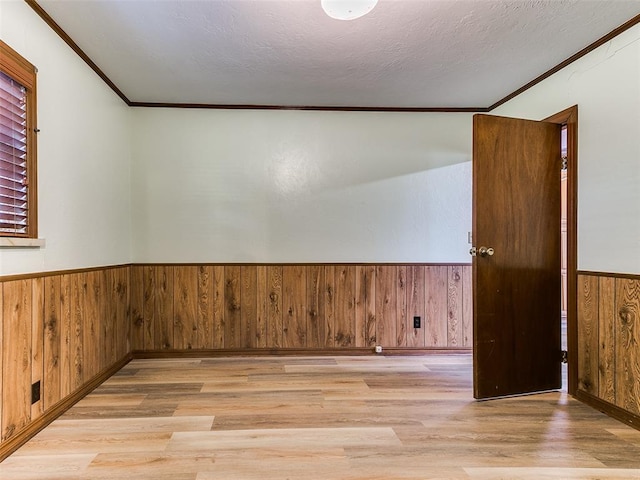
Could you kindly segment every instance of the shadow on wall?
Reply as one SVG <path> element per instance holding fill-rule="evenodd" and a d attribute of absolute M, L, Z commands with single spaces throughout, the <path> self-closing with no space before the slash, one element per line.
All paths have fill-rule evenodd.
<path fill-rule="evenodd" d="M 409 175 L 472 161 L 470 152 L 450 151 L 438 151 L 427 149 L 405 149 L 399 148 L 392 153 L 386 151 L 378 151 L 373 147 L 356 158 L 347 150 L 341 151 L 337 149 L 326 154 L 297 148 L 287 149 L 283 147 L 277 152 L 273 152 L 268 160 L 267 171 L 275 192 L 285 195 L 301 192 L 335 190 Z"/>
<path fill-rule="evenodd" d="M 354 186 L 327 186 L 323 189 L 310 189 L 303 192 L 280 193 L 278 198 L 271 198 L 268 204 L 272 207 L 261 213 L 268 215 L 263 227 L 267 253 L 284 252 L 293 258 L 309 259 L 309 246 L 316 245 L 314 256 L 326 257 L 328 261 L 378 261 L 469 262 L 467 234 L 471 227 L 471 161 L 424 171 L 376 180 Z M 285 256 L 278 261 L 287 261 Z"/>

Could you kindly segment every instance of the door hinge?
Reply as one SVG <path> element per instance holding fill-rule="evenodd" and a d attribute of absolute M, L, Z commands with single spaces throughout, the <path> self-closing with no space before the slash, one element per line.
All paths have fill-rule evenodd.
<path fill-rule="evenodd" d="M 561 353 L 561 360 L 563 364 L 567 364 L 568 362 L 568 351 L 566 350 L 562 350 Z"/>

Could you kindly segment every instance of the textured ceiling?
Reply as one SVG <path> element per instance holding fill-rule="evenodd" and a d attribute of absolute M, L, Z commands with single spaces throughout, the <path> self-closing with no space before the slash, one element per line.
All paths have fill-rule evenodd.
<path fill-rule="evenodd" d="M 39 4 L 132 102 L 297 106 L 447 108 L 488 107 L 555 66 L 640 13 L 640 0 L 499 0 L 380 0 L 372 13 L 353 21 L 333 20 L 323 13 L 319 0 L 181 0 L 37 0 Z"/>

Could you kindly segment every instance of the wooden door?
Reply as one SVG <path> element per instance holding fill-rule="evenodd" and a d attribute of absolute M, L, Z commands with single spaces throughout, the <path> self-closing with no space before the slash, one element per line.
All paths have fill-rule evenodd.
<path fill-rule="evenodd" d="M 475 114 L 473 138 L 473 241 L 478 253 L 473 258 L 474 336 L 474 397 L 481 399 L 561 388 L 561 347 L 560 343 L 561 287 L 561 249 L 560 226 L 561 205 L 560 182 L 561 160 L 561 126 L 557 124 Z"/>

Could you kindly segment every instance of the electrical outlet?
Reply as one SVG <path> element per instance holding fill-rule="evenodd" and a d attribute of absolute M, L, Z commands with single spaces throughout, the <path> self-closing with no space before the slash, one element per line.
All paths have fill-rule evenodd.
<path fill-rule="evenodd" d="M 31 395 L 32 393 L 32 398 L 31 403 L 32 405 L 40 401 L 41 395 L 41 385 L 40 381 L 38 381 L 32 384 L 32 386 Z"/>
<path fill-rule="evenodd" d="M 414 316 L 413 319 L 413 328 L 416 329 L 421 328 L 421 320 L 420 316 Z"/>
<path fill-rule="evenodd" d="M 378 345 L 376 345 L 375 348 L 375 353 L 382 353 L 383 349 L 382 346 Z"/>

